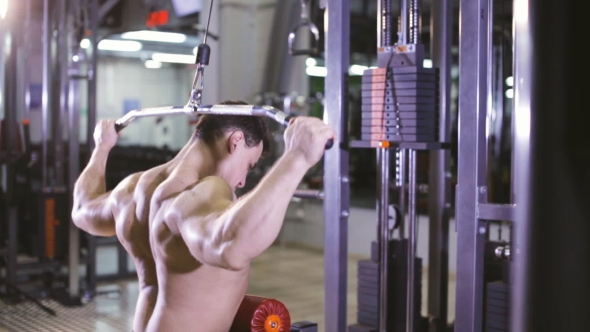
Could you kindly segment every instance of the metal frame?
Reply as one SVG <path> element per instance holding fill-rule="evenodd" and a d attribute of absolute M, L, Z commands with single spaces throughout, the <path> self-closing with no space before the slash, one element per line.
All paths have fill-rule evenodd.
<path fill-rule="evenodd" d="M 409 220 L 409 230 L 407 260 L 406 331 L 415 330 L 415 286 L 417 231 L 416 201 L 417 197 L 417 150 L 443 150 L 448 148 L 450 137 L 450 94 L 451 46 L 452 2 L 444 1 L 433 5 L 433 28 L 432 50 L 439 72 L 440 103 L 439 108 L 440 122 L 439 143 L 401 143 L 385 147 L 368 142 L 351 142 L 351 147 L 360 148 L 377 148 L 377 171 L 378 195 L 377 199 L 378 237 L 380 248 L 380 267 L 379 331 L 386 331 L 389 312 L 387 300 L 388 288 L 388 269 L 390 232 L 388 228 L 389 182 L 390 148 L 397 148 L 395 184 L 400 190 L 400 208 L 402 216 L 406 215 L 406 201 Z M 431 234 L 430 257 L 433 266 L 429 273 L 429 318 L 431 331 L 446 331 L 448 287 L 448 227 L 451 204 L 448 200 L 450 196 L 449 151 L 432 151 L 432 157 L 430 182 L 433 188 L 430 196 Z M 411 5 L 405 0 L 401 4 L 400 23 L 398 37 L 398 44 L 419 44 L 419 39 L 417 21 L 420 1 L 412 1 Z M 378 1 L 378 47 L 379 51 L 388 49 L 391 33 L 391 17 L 382 17 L 392 14 L 390 10 L 391 4 L 389 0 Z M 400 226 L 399 235 L 400 239 L 405 239 L 405 217 Z M 409 178 L 406 184 L 406 160 L 409 156 Z M 408 19 L 413 20 L 410 28 Z"/>
<path fill-rule="evenodd" d="M 9 25 L 15 21 L 10 19 L 17 15 L 8 15 L 5 19 L 0 21 L 2 39 L 0 43 L 2 43 L 0 59 L 2 62 L 0 69 L 3 89 L 2 104 L 4 111 L 5 130 L 1 139 L 5 139 L 4 146 L 5 144 L 4 156 L 7 160 L 5 168 L 6 212 L 5 219 L 8 225 L 7 230 L 8 234 L 7 253 L 7 278 L 8 282 L 14 284 L 17 279 L 17 256 L 16 258 L 17 246 L 18 212 L 14 202 L 13 191 L 15 167 L 11 161 L 14 157 L 16 152 L 17 130 L 14 125 L 17 120 L 16 115 L 18 107 L 17 90 L 17 51 L 19 40 L 12 35 L 18 35 L 17 25 Z M 18 7 L 12 7 L 13 10 Z"/>
<path fill-rule="evenodd" d="M 457 258 L 458 263 L 456 281 L 457 285 L 456 298 L 456 311 L 455 330 L 460 331 L 478 331 L 482 329 L 483 315 L 483 255 L 486 227 L 486 223 L 478 218 L 476 213 L 478 202 L 485 202 L 486 186 L 486 126 L 488 85 L 489 27 L 489 6 L 489 0 L 460 0 L 460 23 L 461 35 L 460 44 L 459 121 L 460 125 L 459 136 L 458 180 L 456 196 Z"/>
<path fill-rule="evenodd" d="M 446 150 L 435 150 L 430 152 L 429 193 L 429 236 L 428 293 L 428 315 L 430 323 L 430 331 L 445 331 L 447 327 L 448 303 L 449 245 L 449 221 L 452 204 L 449 200 L 451 196 L 451 189 L 450 152 Z M 440 142 L 450 142 L 451 114 L 451 76 L 452 56 L 451 51 L 453 14 L 452 16 L 453 1 L 447 0 L 432 1 L 431 14 L 431 50 L 433 66 L 439 70 L 439 138 Z"/>
<path fill-rule="evenodd" d="M 529 7 L 532 1 L 526 0 L 514 0 L 513 6 L 514 56 L 514 90 L 513 125 L 514 141 L 512 189 L 513 196 L 518 197 L 522 204 L 514 208 L 514 214 L 521 222 L 516 225 L 516 242 L 515 251 L 514 290 L 511 295 L 512 308 L 511 313 L 511 330 L 516 331 L 532 330 L 531 313 L 526 307 L 534 306 L 529 293 L 534 286 L 530 285 L 531 281 L 531 267 L 527 265 L 527 260 L 531 258 L 532 249 L 530 239 L 533 227 L 529 223 L 533 213 L 530 209 L 532 202 L 532 198 L 530 184 L 532 176 L 530 172 L 531 168 L 531 135 L 531 123 L 533 96 L 532 92 L 534 68 L 532 63 L 535 50 L 538 52 L 541 47 L 535 44 L 534 33 L 531 21 L 535 21 L 538 17 L 531 17 L 529 22 Z M 539 220 L 536 222 L 554 222 L 554 220 Z M 567 214 L 569 211 L 563 211 L 559 214 Z M 573 242 L 573 237 L 569 240 Z"/>
<path fill-rule="evenodd" d="M 379 247 L 379 330 L 385 332 L 388 322 L 388 301 L 389 289 L 388 285 L 389 259 L 389 242 L 390 238 L 389 221 L 389 196 L 390 168 L 391 154 L 389 148 L 378 148 L 376 151 L 377 179 L 377 229 L 378 231 L 377 236 Z M 391 46 L 392 24 L 391 10 L 392 4 L 392 0 L 377 0 L 378 23 L 377 36 L 377 46 L 378 48 Z M 396 156 L 397 164 L 405 166 L 405 162 L 400 162 L 405 160 L 398 149 Z M 404 202 L 405 190 L 400 191 L 400 200 Z M 398 179 L 403 177 L 404 171 L 397 172 Z M 401 186 L 405 186 L 405 181 L 401 181 Z M 403 237 L 402 232 L 404 231 L 400 230 L 400 237 Z M 401 225 L 405 223 L 403 216 Z M 403 210 L 404 205 L 403 203 L 401 205 Z M 400 215 L 404 216 L 403 211 Z"/>
<path fill-rule="evenodd" d="M 486 180 L 487 136 L 486 138 L 487 115 L 494 103 L 493 96 L 492 58 L 493 42 L 493 1 L 489 0 L 468 1 L 461 0 L 461 23 L 459 112 L 460 120 L 458 184 L 457 189 L 457 227 L 458 249 L 457 284 L 456 309 L 457 314 L 455 325 L 460 331 L 467 330 L 477 331 L 483 329 L 483 266 L 484 258 L 483 245 L 486 240 L 489 221 L 508 221 L 518 223 L 523 219 L 518 216 L 520 209 L 517 203 L 522 202 L 523 196 L 511 195 L 519 199 L 509 204 L 493 204 L 488 202 Z M 527 178 L 528 154 L 528 132 L 524 132 L 525 138 L 519 137 L 524 134 L 518 130 L 527 126 L 517 124 L 530 118 L 526 111 L 520 110 L 514 113 L 516 140 L 513 152 L 513 184 L 517 184 L 515 180 Z"/>
<path fill-rule="evenodd" d="M 89 59 L 87 71 L 88 84 L 87 85 L 87 104 L 88 108 L 87 119 L 87 142 L 88 156 L 90 157 L 94 148 L 93 130 L 96 124 L 97 109 L 97 103 L 96 99 L 97 91 L 97 76 L 98 54 L 98 47 L 99 5 L 98 0 L 90 0 L 89 13 L 90 18 L 89 27 L 92 33 L 89 39 L 91 47 L 90 48 L 92 53 L 88 55 Z M 96 237 L 86 233 L 85 235 L 87 239 L 88 247 L 88 257 L 86 267 L 86 280 L 87 286 L 86 295 L 90 297 L 94 296 L 96 289 L 97 282 L 96 263 L 96 252 L 97 246 L 96 241 Z"/>
<path fill-rule="evenodd" d="M 324 279 L 325 299 L 324 303 L 326 331 L 346 331 L 346 325 L 348 234 L 349 200 L 349 161 L 347 129 L 348 101 L 348 77 L 350 40 L 350 9 L 348 0 L 327 0 L 325 14 L 326 19 L 325 42 L 327 75 L 325 81 L 326 86 L 324 119 L 326 123 L 332 126 L 336 133 L 336 140 L 333 148 L 326 151 L 324 159 L 324 173 L 324 212 L 325 234 L 324 246 L 325 274 Z"/>

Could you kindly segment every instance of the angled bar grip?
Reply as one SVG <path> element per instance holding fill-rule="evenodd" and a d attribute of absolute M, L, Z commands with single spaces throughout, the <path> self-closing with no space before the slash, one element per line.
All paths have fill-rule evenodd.
<path fill-rule="evenodd" d="M 126 114 L 121 118 L 116 121 L 115 125 L 115 129 L 118 133 L 137 118 L 143 117 L 156 116 L 163 116 L 181 114 L 186 114 L 190 115 L 194 113 L 194 109 L 189 107 L 183 106 L 171 106 L 169 107 L 151 108 L 139 110 L 135 110 L 131 111 Z"/>
<path fill-rule="evenodd" d="M 334 144 L 334 140 L 333 139 L 329 139 L 326 143 L 325 148 L 325 150 L 327 150 L 331 149 Z M 285 127 L 288 126 L 289 122 L 290 122 L 291 118 L 295 118 L 291 116 L 287 116 L 285 119 L 283 124 Z"/>

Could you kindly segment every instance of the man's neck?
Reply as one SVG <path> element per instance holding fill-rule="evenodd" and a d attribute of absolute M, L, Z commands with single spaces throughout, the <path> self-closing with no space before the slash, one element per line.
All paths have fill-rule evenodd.
<path fill-rule="evenodd" d="M 211 147 L 198 140 L 188 142 L 175 158 L 175 167 L 185 170 L 188 176 L 194 174 L 195 180 L 204 178 L 208 176 L 214 175 L 217 167 L 216 162 L 218 158 Z"/>

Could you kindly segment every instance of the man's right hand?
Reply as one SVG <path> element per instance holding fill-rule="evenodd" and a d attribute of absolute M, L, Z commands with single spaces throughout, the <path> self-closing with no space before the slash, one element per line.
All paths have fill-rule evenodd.
<path fill-rule="evenodd" d="M 95 141 L 96 147 L 98 147 L 109 150 L 116 145 L 117 139 L 118 139 L 118 135 L 115 129 L 115 120 L 102 120 L 97 123 L 93 136 Z"/>
<path fill-rule="evenodd" d="M 297 117 L 292 119 L 284 134 L 285 146 L 285 153 L 292 153 L 302 158 L 306 163 L 309 168 L 315 165 L 323 156 L 326 144 L 329 139 L 335 139 L 335 133 L 332 127 L 325 124 L 319 119 L 314 117 Z"/>

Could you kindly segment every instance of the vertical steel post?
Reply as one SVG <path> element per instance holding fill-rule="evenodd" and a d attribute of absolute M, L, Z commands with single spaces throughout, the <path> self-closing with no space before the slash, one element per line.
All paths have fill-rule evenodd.
<path fill-rule="evenodd" d="M 428 316 L 430 324 L 429 332 L 438 332 L 446 330 L 448 309 L 448 278 L 449 240 L 449 218 L 451 206 L 450 196 L 450 154 L 448 150 L 432 150 L 430 154 L 429 195 L 429 248 L 428 271 Z M 451 76 L 452 56 L 451 52 L 452 38 L 452 10 L 453 2 L 449 0 L 432 1 L 431 14 L 431 51 L 434 67 L 439 69 L 438 85 L 439 93 L 439 104 L 438 108 L 439 120 L 439 141 L 444 142 L 450 142 L 451 116 L 450 112 L 451 96 Z"/>
<path fill-rule="evenodd" d="M 79 141 L 80 115 L 80 81 L 77 79 L 70 79 L 68 93 L 68 122 L 69 128 L 68 139 L 69 145 L 68 166 L 69 164 L 68 192 L 73 193 L 75 183 L 80 173 L 80 145 Z M 70 219 L 69 234 L 69 253 L 68 257 L 69 275 L 69 293 L 71 297 L 79 297 L 79 292 L 80 270 L 79 266 L 80 238 L 80 232 Z M 77 59 L 81 59 L 80 52 L 79 43 L 70 33 L 71 51 L 71 55 L 79 55 Z M 70 76 L 80 76 L 80 65 L 79 61 L 70 61 L 69 72 Z M 72 210 L 73 204 L 73 195 L 70 193 L 70 211 Z M 73 17 L 69 16 L 70 20 Z"/>
<path fill-rule="evenodd" d="M 419 17 L 420 12 L 419 8 L 420 4 L 419 0 L 411 0 L 410 7 L 409 16 L 410 20 L 408 28 L 409 34 L 409 44 L 419 44 L 419 26 L 420 22 Z"/>
<path fill-rule="evenodd" d="M 376 153 L 378 194 L 377 192 L 377 217 L 378 233 L 377 238 L 379 245 L 380 258 L 379 271 L 379 331 L 386 332 L 388 327 L 388 292 L 389 252 L 389 242 L 390 238 L 389 223 L 389 194 L 390 172 L 390 152 L 389 148 L 377 148 Z M 392 5 L 391 0 L 378 0 L 378 17 L 377 48 L 386 47 L 391 45 L 392 25 L 391 9 Z"/>
<path fill-rule="evenodd" d="M 49 118 L 52 104 L 51 85 L 51 64 L 50 60 L 51 52 L 51 43 L 53 39 L 52 35 L 50 9 L 50 0 L 44 0 L 43 3 L 43 57 L 42 61 L 43 65 L 42 76 L 42 162 L 41 166 L 42 170 L 42 178 L 41 185 L 42 191 L 45 191 L 48 185 L 48 146 L 47 146 L 49 126 Z"/>
<path fill-rule="evenodd" d="M 387 332 L 388 310 L 388 290 L 389 254 L 389 224 L 388 220 L 390 169 L 390 152 L 389 148 L 379 148 L 377 151 L 378 181 L 378 226 L 379 230 L 380 260 L 380 275 L 379 322 L 379 330 L 382 332 Z"/>
<path fill-rule="evenodd" d="M 347 143 L 348 139 L 348 79 L 350 43 L 350 13 L 349 0 L 328 0 L 325 15 L 326 29 L 325 33 L 326 39 L 325 43 L 327 75 L 325 81 L 325 100 L 324 121 L 333 127 L 337 135 L 335 143 L 332 149 L 326 151 L 324 159 L 324 188 L 325 192 L 324 207 L 325 231 L 324 247 L 325 265 L 324 287 L 325 291 L 325 331 L 329 332 L 334 331 L 342 332 L 346 330 L 347 276 L 349 198 L 349 156 Z"/>
<path fill-rule="evenodd" d="M 97 91 L 97 81 L 98 49 L 98 9 L 99 7 L 98 0 L 90 0 L 90 28 L 91 34 L 89 38 L 92 52 L 90 56 L 90 62 L 88 68 L 88 93 L 87 97 L 88 101 L 87 130 L 87 140 L 89 157 L 94 148 L 94 143 L 93 134 L 96 123 L 97 109 L 97 103 L 96 99 Z"/>
<path fill-rule="evenodd" d="M 514 0 L 513 7 L 513 16 L 514 46 L 513 63 L 514 93 L 512 118 L 513 134 L 512 173 L 512 190 L 511 195 L 516 207 L 516 216 L 514 252 L 514 287 L 511 297 L 511 331 L 526 331 L 531 329 L 528 319 L 530 312 L 528 308 L 531 304 L 529 298 L 526 293 L 528 288 L 526 284 L 531 281 L 530 274 L 530 224 L 531 215 L 530 206 L 531 194 L 530 190 L 531 168 L 531 110 L 533 79 L 533 71 L 534 33 L 530 18 L 530 0 Z"/>
<path fill-rule="evenodd" d="M 96 117 L 97 105 L 96 101 L 97 87 L 98 42 L 98 10 L 99 12 L 98 0 L 90 0 L 90 28 L 91 34 L 90 39 L 92 52 L 90 61 L 87 72 L 88 78 L 88 85 L 87 100 L 88 104 L 87 123 L 87 140 L 88 156 L 90 157 L 94 148 L 94 143 L 93 134 L 96 123 Z M 96 268 L 96 237 L 86 233 L 88 246 L 88 256 L 86 272 L 87 286 L 87 290 L 90 296 L 94 296 L 97 281 Z"/>
<path fill-rule="evenodd" d="M 409 225 L 408 254 L 407 278 L 406 325 L 406 331 L 413 332 L 416 325 L 415 314 L 415 283 L 416 273 L 415 264 L 416 258 L 417 230 L 417 213 L 416 209 L 417 189 L 417 151 L 413 149 L 409 151 L 409 174 L 408 203 Z M 405 25 L 406 36 L 410 37 L 405 39 L 411 44 L 419 44 L 419 8 L 420 4 L 418 0 L 411 0 L 410 11 L 405 14 L 410 17 L 410 22 Z"/>
<path fill-rule="evenodd" d="M 17 66 L 18 61 L 17 56 L 20 35 L 19 22 L 14 6 L 11 15 L 11 20 L 7 17 L 5 22 L 0 23 L 9 25 L 3 32 L 5 39 L 1 40 L 0 42 L 4 43 L 3 56 L 4 61 L 3 65 L 3 94 L 0 98 L 4 101 L 4 118 L 5 130 L 0 140 L 4 141 L 6 157 L 7 158 L 5 178 L 6 184 L 6 209 L 4 218 L 6 218 L 8 225 L 7 229 L 8 235 L 7 251 L 8 249 L 7 277 L 9 282 L 15 283 L 17 275 L 18 225 L 18 210 L 15 204 L 14 189 L 14 177 L 15 173 L 14 158 L 16 152 L 17 132 L 16 130 L 18 101 L 17 94 L 18 89 Z"/>
<path fill-rule="evenodd" d="M 590 185 L 587 112 L 585 90 L 578 88 L 588 74 L 579 67 L 578 56 L 584 53 L 584 43 L 577 42 L 579 27 L 583 26 L 584 13 L 571 3 L 547 1 L 514 0 L 514 44 L 515 132 L 514 153 L 516 160 L 516 215 L 515 230 L 517 237 L 513 276 L 511 318 L 513 331 L 588 331 L 588 308 L 590 304 L 590 246 L 588 242 L 590 211 L 590 195 L 588 189 Z M 552 46 L 547 49 L 545 40 L 552 40 Z"/>
<path fill-rule="evenodd" d="M 399 44 L 403 45 L 408 43 L 409 41 L 409 33 L 408 35 L 409 29 L 408 19 L 409 9 L 409 0 L 401 0 L 400 5 L 400 22 L 401 30 L 399 35 L 401 36 L 400 40 L 398 40 L 398 44 Z"/>
<path fill-rule="evenodd" d="M 53 150 L 54 155 L 53 162 L 55 185 L 60 187 L 65 186 L 65 170 L 63 165 L 65 158 L 65 143 L 63 137 L 63 123 L 66 116 L 67 106 L 68 74 L 67 76 L 68 64 L 68 56 L 69 52 L 68 43 L 69 32 L 67 28 L 67 0 L 60 0 L 58 3 L 57 17 L 58 23 L 58 28 L 56 56 L 56 69 L 55 74 L 60 76 L 58 77 L 59 85 L 59 106 L 54 110 L 52 122 L 53 130 Z"/>
<path fill-rule="evenodd" d="M 383 31 L 382 31 L 384 27 L 382 18 L 384 9 L 383 2 L 382 0 L 377 0 L 377 48 L 379 48 L 386 45 L 383 45 Z"/>
<path fill-rule="evenodd" d="M 406 209 L 407 202 L 406 198 L 407 186 L 406 180 L 407 170 L 407 149 L 398 149 L 396 153 L 396 163 L 399 168 L 398 174 L 399 178 L 398 180 L 399 186 L 399 208 L 402 219 L 400 222 L 399 231 L 399 239 L 401 240 L 405 239 L 406 235 L 406 215 L 407 207 Z"/>
<path fill-rule="evenodd" d="M 408 255 L 407 291 L 406 314 L 406 331 L 410 332 L 414 331 L 415 323 L 415 269 L 416 251 L 417 235 L 416 231 L 417 227 L 417 213 L 416 209 L 417 189 L 417 151 L 412 149 L 409 152 L 409 200 L 408 204 L 409 224 Z"/>
<path fill-rule="evenodd" d="M 24 44 L 22 50 L 21 62 L 22 70 L 22 86 L 24 95 L 22 100 L 23 110 L 22 115 L 24 119 L 30 119 L 30 71 L 29 63 L 31 54 L 31 49 L 32 29 L 31 25 L 32 19 L 32 0 L 25 0 L 25 7 L 24 34 L 23 40 Z"/>
<path fill-rule="evenodd" d="M 478 331 L 482 330 L 483 304 L 483 247 L 485 239 L 485 222 L 477 219 L 477 204 L 486 191 L 485 164 L 487 154 L 485 133 L 486 129 L 488 42 L 488 0 L 461 0 L 460 5 L 460 52 L 459 113 L 458 182 L 456 196 L 457 203 L 456 216 L 457 240 L 457 278 L 456 307 L 455 331 Z"/>

